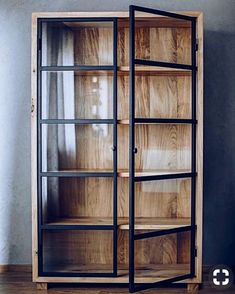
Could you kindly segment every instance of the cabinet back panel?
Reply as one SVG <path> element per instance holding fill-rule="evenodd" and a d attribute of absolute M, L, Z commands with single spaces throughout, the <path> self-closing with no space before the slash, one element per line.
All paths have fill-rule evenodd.
<path fill-rule="evenodd" d="M 43 206 L 44 222 L 49 221 L 57 220 L 61 218 L 98 217 L 113 217 L 113 180 L 110 178 L 75 178 L 64 177 L 56 178 L 52 177 L 46 178 L 45 176 L 42 180 L 42 192 Z"/>
<path fill-rule="evenodd" d="M 160 61 L 165 62 L 176 63 L 191 64 L 191 28 L 153 27 L 155 26 L 147 27 L 139 27 L 136 21 L 135 46 L 135 54 L 136 58 L 141 59 Z M 120 27 L 118 37 L 118 50 L 119 64 L 124 65 L 129 65 L 129 58 L 128 54 L 129 50 L 129 28 L 124 27 Z"/>
<path fill-rule="evenodd" d="M 42 65 L 54 66 L 59 65 L 69 66 L 76 65 L 112 65 L 113 61 L 113 31 L 112 22 L 108 22 L 104 23 L 100 22 L 95 23 L 95 22 L 90 23 L 82 22 L 78 23 L 48 22 L 44 22 L 42 28 Z"/>
<path fill-rule="evenodd" d="M 174 124 L 159 125 L 155 124 L 151 125 L 143 125 L 137 124 L 135 130 L 135 138 L 136 142 L 135 145 L 138 150 L 135 159 L 135 169 L 148 171 L 149 170 L 185 170 L 191 168 L 191 125 L 172 125 Z M 126 169 L 128 168 L 129 132 L 128 126 L 121 125 L 118 129 L 119 142 L 118 149 L 118 165 L 120 169 Z"/>
<path fill-rule="evenodd" d="M 179 76 L 171 75 L 157 76 L 137 75 L 135 85 L 136 90 L 135 93 L 135 99 L 136 103 L 135 108 L 135 113 L 136 117 L 149 118 L 191 118 L 191 76 Z M 118 81 L 118 119 L 126 119 L 129 115 L 129 76 L 119 76 Z"/>
<path fill-rule="evenodd" d="M 143 240 L 135 242 L 135 258 L 136 266 L 140 265 L 161 264 L 185 264 L 189 263 L 190 257 L 190 233 L 186 232 L 182 233 L 168 235 L 161 237 L 157 237 Z M 128 231 L 120 231 L 119 234 L 119 265 L 128 265 Z"/>
<path fill-rule="evenodd" d="M 44 263 L 44 267 L 46 271 L 54 270 L 65 271 L 74 266 L 72 272 L 83 272 L 83 266 L 86 265 L 86 269 L 88 272 L 92 269 L 91 265 L 106 265 L 110 272 L 112 269 L 113 252 L 112 239 L 112 231 L 46 231 L 43 236 L 44 244 L 43 249 Z M 93 270 L 100 269 L 95 267 Z"/>
<path fill-rule="evenodd" d="M 191 189 L 191 179 L 178 179 L 176 180 L 165 180 L 159 181 L 139 182 L 135 184 L 135 204 L 136 202 L 135 212 L 136 218 L 138 217 L 155 218 L 159 217 L 168 218 L 185 218 L 190 217 L 190 213 L 191 205 L 190 207 Z M 129 213 L 129 189 L 128 187 L 129 183 L 127 178 L 118 178 L 118 213 L 119 217 L 128 217 Z"/>
<path fill-rule="evenodd" d="M 112 171 L 113 165 L 113 153 L 112 149 L 113 143 L 113 126 L 105 124 L 79 125 L 75 125 L 71 124 L 67 125 L 59 124 L 61 125 L 52 124 L 48 125 L 43 125 L 42 130 L 42 165 L 43 171 L 58 171 L 80 169 L 92 170 L 96 169 L 101 170 L 107 169 Z"/>

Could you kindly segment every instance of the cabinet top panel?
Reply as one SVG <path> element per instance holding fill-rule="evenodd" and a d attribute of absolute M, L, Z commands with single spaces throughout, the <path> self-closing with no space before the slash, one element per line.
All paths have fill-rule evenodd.
<path fill-rule="evenodd" d="M 109 17 L 128 18 L 129 16 L 129 12 L 127 11 L 122 11 L 102 12 L 97 12 L 91 11 L 93 12 L 36 12 L 32 13 L 32 18 L 51 18 L 72 17 Z M 198 17 L 204 14 L 200 11 L 174 11 L 174 13 L 184 14 L 185 15 L 197 17 Z M 136 12 L 136 16 L 141 17 L 147 17 L 146 13 L 140 12 Z M 154 17 L 159 18 L 164 18 L 163 16 L 157 15 Z M 153 17 L 151 13 L 148 17 Z"/>

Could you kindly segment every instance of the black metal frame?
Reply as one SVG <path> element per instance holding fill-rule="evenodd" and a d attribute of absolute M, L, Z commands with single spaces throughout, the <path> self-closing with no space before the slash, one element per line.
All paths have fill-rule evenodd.
<path fill-rule="evenodd" d="M 129 117 L 130 121 L 129 130 L 129 200 L 129 222 L 130 226 L 129 233 L 129 291 L 132 292 L 142 290 L 159 285 L 163 285 L 193 277 L 195 276 L 195 233 L 196 229 L 195 220 L 195 205 L 196 173 L 196 126 L 197 122 L 196 117 L 196 73 L 197 69 L 196 64 L 196 18 L 188 16 L 152 9 L 131 5 L 129 8 L 130 19 L 129 50 L 130 74 L 129 79 L 130 86 L 129 101 Z M 192 74 L 192 119 L 173 119 L 151 118 L 135 118 L 135 66 L 137 65 L 156 66 L 189 70 Z M 182 173 L 162 175 L 142 176 L 135 176 L 135 156 L 137 149 L 135 146 L 135 124 L 139 123 L 171 123 L 178 124 L 182 123 L 191 124 L 192 128 L 191 149 L 192 147 L 191 169 L 191 173 Z M 135 234 L 135 182 L 158 180 L 176 179 L 178 178 L 191 178 L 191 225 L 172 229 L 143 233 L 139 234 Z M 191 65 L 185 64 L 181 64 L 148 60 L 136 59 L 135 54 L 135 11 L 139 11 L 147 13 L 156 14 L 172 18 L 183 19 L 191 22 L 191 54 L 192 58 Z M 190 259 L 190 273 L 147 285 L 143 284 L 135 284 L 135 262 L 134 258 L 135 246 L 135 241 L 175 233 L 184 232 L 188 230 L 191 234 Z"/>
<path fill-rule="evenodd" d="M 37 89 L 37 162 L 38 171 L 37 182 L 38 195 L 37 199 L 38 209 L 38 268 L 39 276 L 78 277 L 117 277 L 117 229 L 118 231 L 117 220 L 117 69 L 117 18 L 102 17 L 94 18 L 46 18 L 38 19 L 38 29 L 37 33 L 38 37 L 37 42 L 37 72 L 38 76 Z M 113 71 L 113 119 L 41 119 L 41 90 L 42 72 L 45 71 Z M 42 172 L 42 162 L 41 129 L 43 124 L 99 124 L 113 124 L 113 172 Z M 43 223 L 42 210 L 42 195 L 41 186 L 43 177 L 113 177 L 113 225 L 51 225 Z M 112 23 L 113 29 L 113 65 L 100 65 L 102 66 L 90 65 L 62 66 L 42 66 L 42 51 L 41 47 L 42 31 L 42 22 L 65 22 L 108 22 Z M 109 273 L 101 272 L 94 273 L 55 272 L 57 271 L 49 272 L 43 270 L 43 231 L 47 230 L 103 230 L 108 230 L 113 231 L 113 270 Z"/>

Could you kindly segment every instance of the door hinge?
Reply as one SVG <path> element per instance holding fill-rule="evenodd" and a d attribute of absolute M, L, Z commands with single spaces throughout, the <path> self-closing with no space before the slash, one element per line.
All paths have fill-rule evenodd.
<path fill-rule="evenodd" d="M 198 51 L 199 45 L 199 40 L 197 38 L 195 45 L 195 51 Z"/>
<path fill-rule="evenodd" d="M 40 37 L 38 40 L 38 50 L 41 51 L 42 47 L 42 39 Z"/>

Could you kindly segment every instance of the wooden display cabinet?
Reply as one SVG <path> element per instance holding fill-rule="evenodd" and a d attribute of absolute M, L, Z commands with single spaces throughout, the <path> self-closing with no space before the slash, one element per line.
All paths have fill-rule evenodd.
<path fill-rule="evenodd" d="M 202 259 L 202 196 L 203 130 L 203 17 L 201 12 L 170 13 L 131 5 L 129 12 L 34 13 L 32 28 L 32 179 L 33 243 L 33 280 L 38 284 L 38 288 L 47 288 L 47 283 L 99 283 L 126 284 L 132 292 L 159 285 L 180 282 L 188 284 L 188 290 L 195 290 L 201 281 Z"/>

